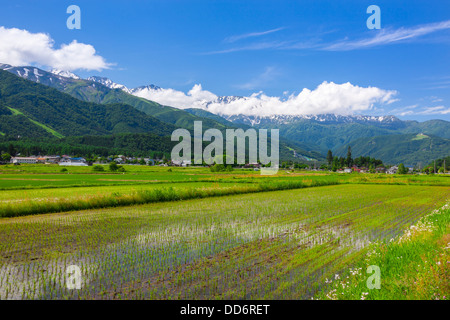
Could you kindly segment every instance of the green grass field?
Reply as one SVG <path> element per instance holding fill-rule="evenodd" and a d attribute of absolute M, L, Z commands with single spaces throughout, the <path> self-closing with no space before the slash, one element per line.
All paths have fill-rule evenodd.
<path fill-rule="evenodd" d="M 66 173 L 60 173 L 60 166 L 23 165 L 0 167 L 0 222 L 0 299 L 317 299 L 448 299 L 448 258 L 450 209 L 440 211 L 439 215 L 428 215 L 450 200 L 450 179 L 445 176 L 400 176 L 281 171 L 278 175 L 265 177 L 252 170 L 236 170 L 230 173 L 212 173 L 206 168 L 177 168 L 126 166 L 126 174 L 94 174 L 91 167 L 73 167 Z M 367 265 L 380 265 L 382 289 L 366 289 Z M 67 289 L 67 268 L 70 264 L 81 268 L 82 289 L 78 290 Z M 408 237 L 407 246 L 403 240 Z"/>

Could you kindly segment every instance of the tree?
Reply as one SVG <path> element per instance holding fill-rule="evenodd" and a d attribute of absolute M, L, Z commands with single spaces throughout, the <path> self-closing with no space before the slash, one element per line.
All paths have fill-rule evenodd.
<path fill-rule="evenodd" d="M 327 157 L 327 161 L 329 166 L 331 166 L 333 161 L 333 157 L 332 152 L 331 150 L 328 150 Z"/>
<path fill-rule="evenodd" d="M 13 145 L 10 143 L 8 147 L 8 152 L 11 156 L 15 156 L 16 155 L 16 151 Z"/>
<path fill-rule="evenodd" d="M 115 163 L 114 161 L 110 163 L 109 166 L 109 170 L 113 172 L 117 171 L 119 168 L 119 167 L 116 162 Z"/>
<path fill-rule="evenodd" d="M 405 174 L 409 171 L 408 170 L 404 165 L 403 163 L 400 163 L 398 167 L 397 173 L 400 174 Z"/>
<path fill-rule="evenodd" d="M 332 164 L 332 171 L 334 171 L 334 172 L 338 170 L 339 168 L 339 159 L 336 155 L 333 159 Z"/>
<path fill-rule="evenodd" d="M 346 160 L 342 157 L 340 157 L 339 160 L 339 167 L 340 169 L 344 167 L 346 163 Z"/>
<path fill-rule="evenodd" d="M 5 162 L 9 162 L 11 159 L 11 155 L 8 153 L 4 153 L 1 155 L 1 159 Z"/>
<path fill-rule="evenodd" d="M 347 166 L 350 167 L 352 166 L 353 162 L 351 148 L 349 145 L 348 148 L 346 162 Z"/>

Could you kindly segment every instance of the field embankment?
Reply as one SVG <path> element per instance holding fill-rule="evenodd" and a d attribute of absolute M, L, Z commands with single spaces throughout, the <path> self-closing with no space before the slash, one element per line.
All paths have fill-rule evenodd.
<path fill-rule="evenodd" d="M 229 186 L 225 183 L 216 185 L 211 187 L 192 187 L 188 185 L 180 188 L 168 187 L 157 187 L 150 189 L 142 189 L 126 193 L 118 192 L 114 192 L 107 194 L 90 194 L 80 197 L 72 197 L 29 200 L 0 202 L 0 217 L 13 217 L 29 215 L 79 210 L 136 205 L 149 203 L 173 201 L 241 194 L 285 190 L 338 184 L 337 180 L 329 179 L 302 181 L 262 181 L 258 183 L 242 183 Z"/>

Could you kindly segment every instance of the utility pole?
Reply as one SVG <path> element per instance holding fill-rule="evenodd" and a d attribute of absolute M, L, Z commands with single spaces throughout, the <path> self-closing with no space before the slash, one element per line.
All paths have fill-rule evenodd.
<path fill-rule="evenodd" d="M 444 170 L 444 175 L 445 173 L 446 168 L 445 157 L 444 159 L 444 168 L 443 166 Z"/>
<path fill-rule="evenodd" d="M 434 174 L 436 174 L 436 160 L 434 160 Z"/>

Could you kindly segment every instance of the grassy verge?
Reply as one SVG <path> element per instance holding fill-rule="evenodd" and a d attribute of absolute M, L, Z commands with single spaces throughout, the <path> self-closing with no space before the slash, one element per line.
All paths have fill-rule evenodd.
<path fill-rule="evenodd" d="M 321 299 L 356 300 L 449 300 L 450 288 L 450 206 L 448 202 L 445 206 L 423 217 L 414 225 L 407 229 L 401 237 L 392 240 L 388 243 L 382 243 L 374 244 L 364 259 L 357 264 L 355 268 L 349 270 L 348 274 L 335 275 L 334 279 L 326 280 L 327 288 L 315 297 Z M 374 265 L 380 267 L 380 289 L 368 289 L 367 282 L 374 283 L 369 278 L 374 272 L 366 273 L 367 267 Z"/>
<path fill-rule="evenodd" d="M 300 181 L 264 182 L 258 184 L 252 185 L 235 186 L 227 188 L 189 188 L 176 190 L 172 187 L 149 190 L 140 190 L 125 194 L 115 193 L 107 195 L 100 195 L 86 196 L 75 199 L 71 198 L 65 199 L 34 201 L 35 200 L 24 201 L 19 204 L 15 203 L 8 203 L 0 206 L 0 217 L 13 217 L 37 214 L 50 213 L 111 207 L 127 206 L 139 204 L 184 200 L 240 194 L 283 190 L 296 189 L 319 186 L 333 185 L 340 184 L 334 180 L 312 180 L 307 182 Z"/>

